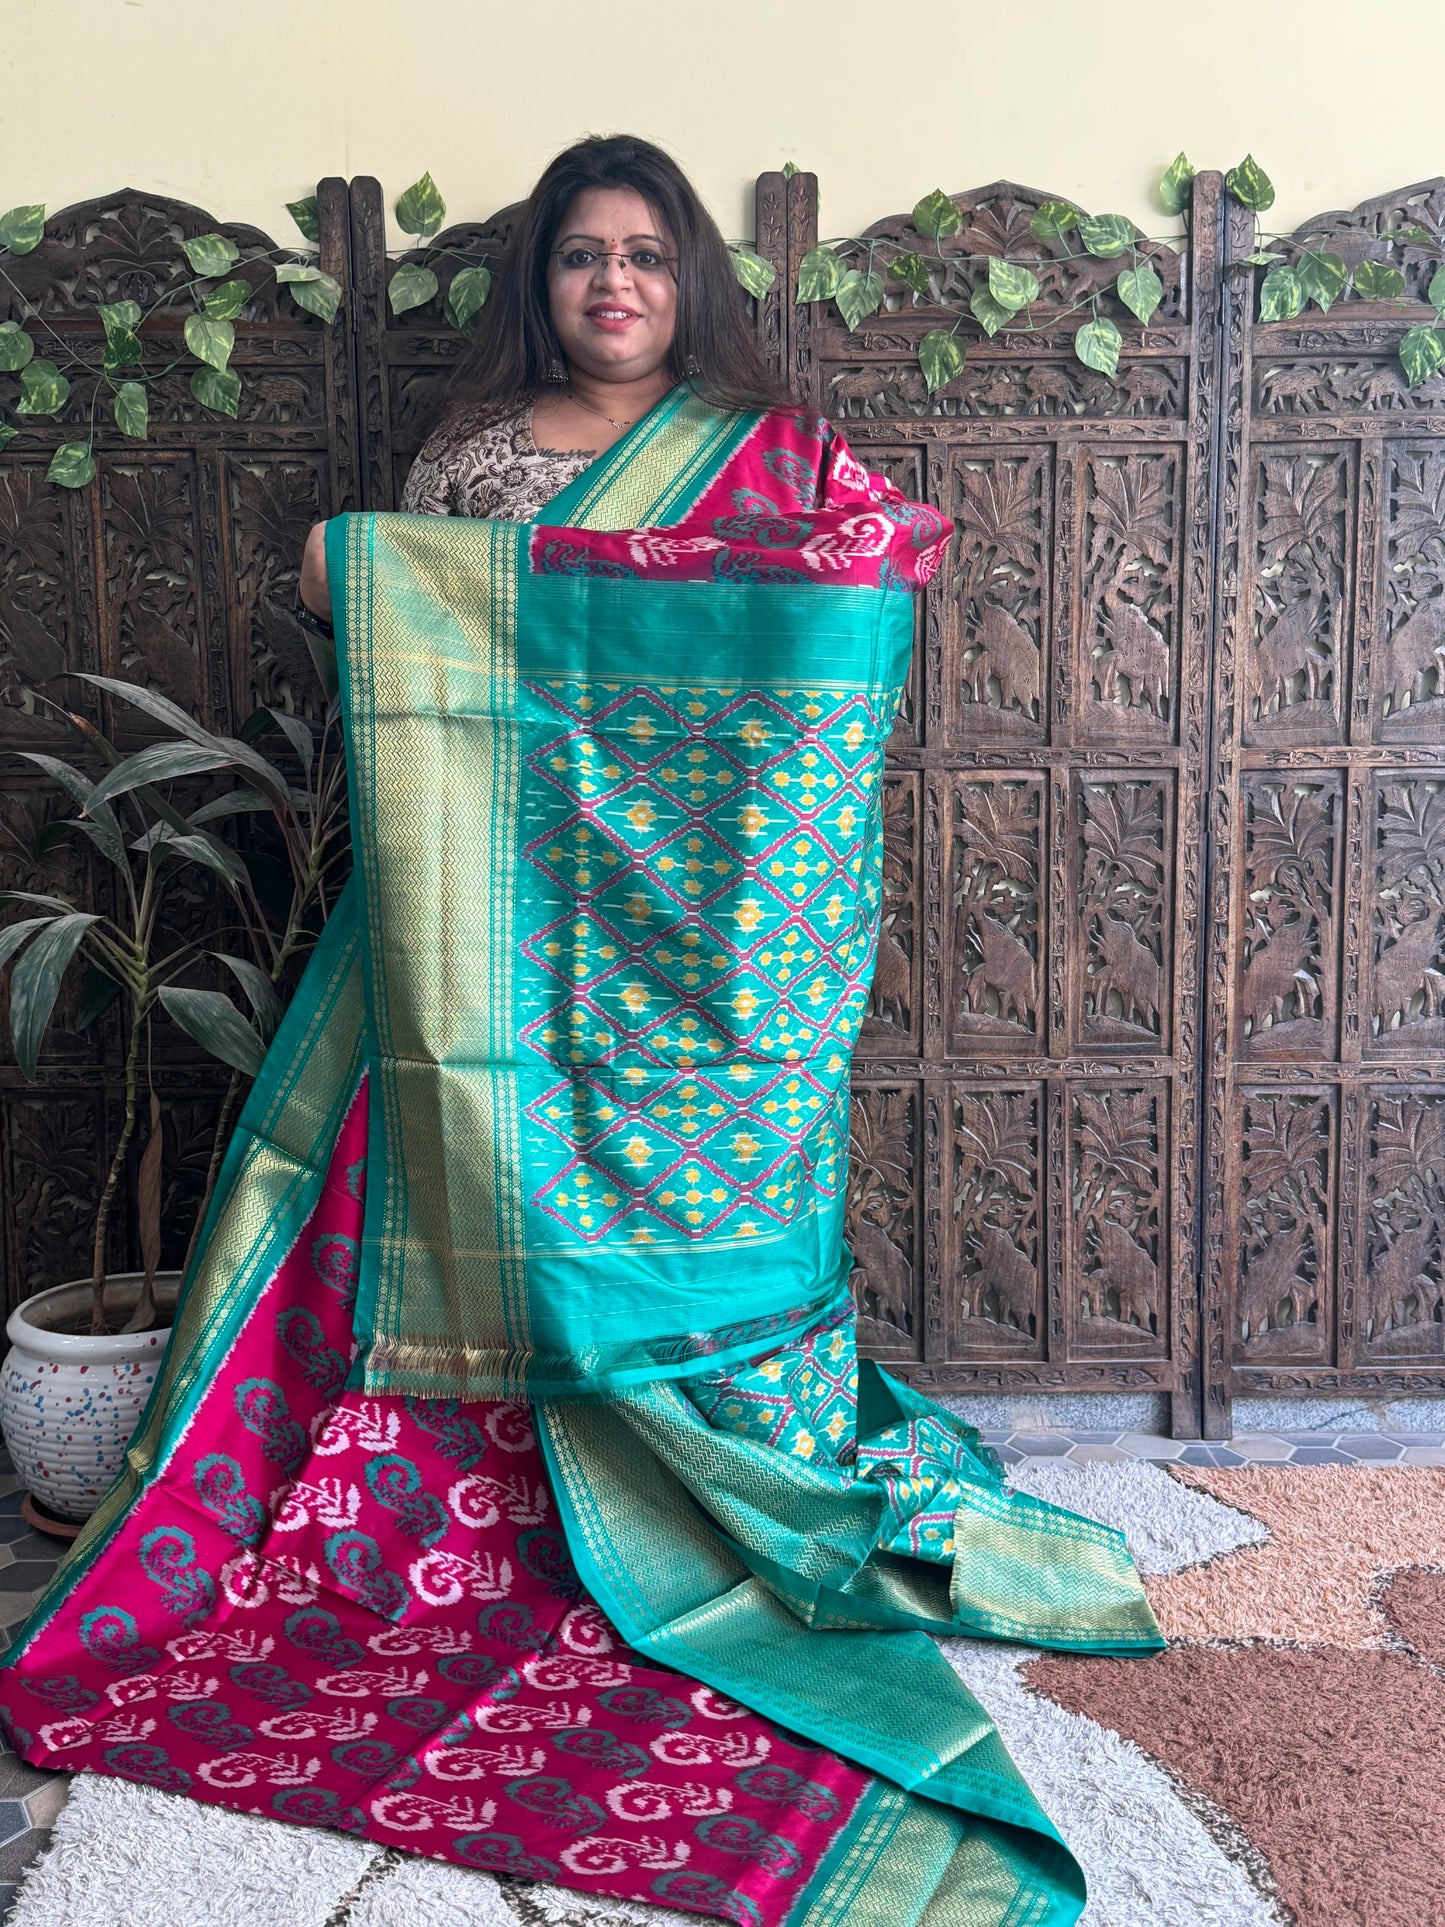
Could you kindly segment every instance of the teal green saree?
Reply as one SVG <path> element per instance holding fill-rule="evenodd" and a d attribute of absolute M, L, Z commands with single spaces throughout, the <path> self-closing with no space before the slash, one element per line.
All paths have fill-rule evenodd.
<path fill-rule="evenodd" d="M 975 1433 L 855 1352 L 843 1218 L 850 1054 L 865 1010 L 879 910 L 880 768 L 909 660 L 912 603 L 948 538 L 940 517 L 899 497 L 812 417 L 717 415 L 679 390 L 529 524 L 378 515 L 342 517 L 327 530 L 348 745 L 356 868 L 241 1118 L 158 1388 L 116 1486 L 0 1672 L 0 1708 L 28 1757 L 115 1773 L 519 1875 L 685 1907 L 752 1927 L 1065 1927 L 1083 1907 L 1082 1875 L 930 1634 L 970 1634 L 1100 1652 L 1149 1652 L 1161 1642 L 1119 1534 L 1008 1490 Z M 116 1711 L 170 1695 L 165 1724 Z"/>

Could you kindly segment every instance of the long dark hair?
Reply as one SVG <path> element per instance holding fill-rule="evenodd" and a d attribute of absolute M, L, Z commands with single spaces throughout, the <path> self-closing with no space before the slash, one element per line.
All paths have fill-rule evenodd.
<path fill-rule="evenodd" d="M 580 192 L 596 188 L 627 188 L 639 193 L 670 238 L 677 255 L 676 328 L 667 366 L 675 384 L 684 380 L 706 401 L 719 408 L 743 410 L 791 405 L 791 397 L 767 369 L 756 346 L 746 295 L 737 282 L 722 234 L 679 165 L 660 148 L 635 136 L 588 136 L 559 154 L 547 167 L 523 206 L 493 292 L 442 399 L 441 418 L 474 411 L 497 416 L 536 396 L 562 352 L 550 319 L 547 279 L 549 255 L 569 206 Z"/>

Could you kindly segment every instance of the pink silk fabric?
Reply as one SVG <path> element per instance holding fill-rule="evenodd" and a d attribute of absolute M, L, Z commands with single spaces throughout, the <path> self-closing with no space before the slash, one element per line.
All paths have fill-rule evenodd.
<path fill-rule="evenodd" d="M 681 1676 L 635 1658 L 582 1589 L 569 1556 L 525 1404 L 368 1397 L 343 1389 L 354 1354 L 351 1311 L 365 1192 L 366 1086 L 343 1126 L 320 1200 L 296 1247 L 269 1283 L 161 1478 L 146 1492 L 1 1685 L 4 1719 L 18 1750 L 35 1765 L 115 1774 L 241 1810 L 341 1831 L 492 1872 L 685 1909 L 754 1927 L 780 1927 L 872 1781 L 868 1775 Z"/>
<path fill-rule="evenodd" d="M 844 586 L 916 591 L 926 585 L 938 567 L 953 531 L 948 519 L 927 504 L 908 501 L 886 477 L 868 471 L 823 417 L 777 410 L 765 413 L 676 526 L 613 532 L 538 523 L 529 536 L 529 565 L 534 572 L 673 580 Z"/>

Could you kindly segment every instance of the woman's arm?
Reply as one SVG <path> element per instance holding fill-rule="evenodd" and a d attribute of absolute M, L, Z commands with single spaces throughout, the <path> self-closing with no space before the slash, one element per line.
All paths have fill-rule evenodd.
<path fill-rule="evenodd" d="M 305 608 L 321 620 L 329 622 L 331 614 L 331 603 L 325 553 L 325 522 L 320 522 L 312 525 L 305 544 L 298 588 L 300 599 Z"/>

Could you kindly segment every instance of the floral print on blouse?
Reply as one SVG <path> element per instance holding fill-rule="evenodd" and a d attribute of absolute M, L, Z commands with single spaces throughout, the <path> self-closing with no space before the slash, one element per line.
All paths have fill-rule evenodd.
<path fill-rule="evenodd" d="M 445 420 L 426 441 L 408 473 L 401 504 L 402 512 L 528 521 L 596 459 L 592 452 L 538 449 L 532 434 L 529 404 L 490 423 L 473 411 Z"/>

